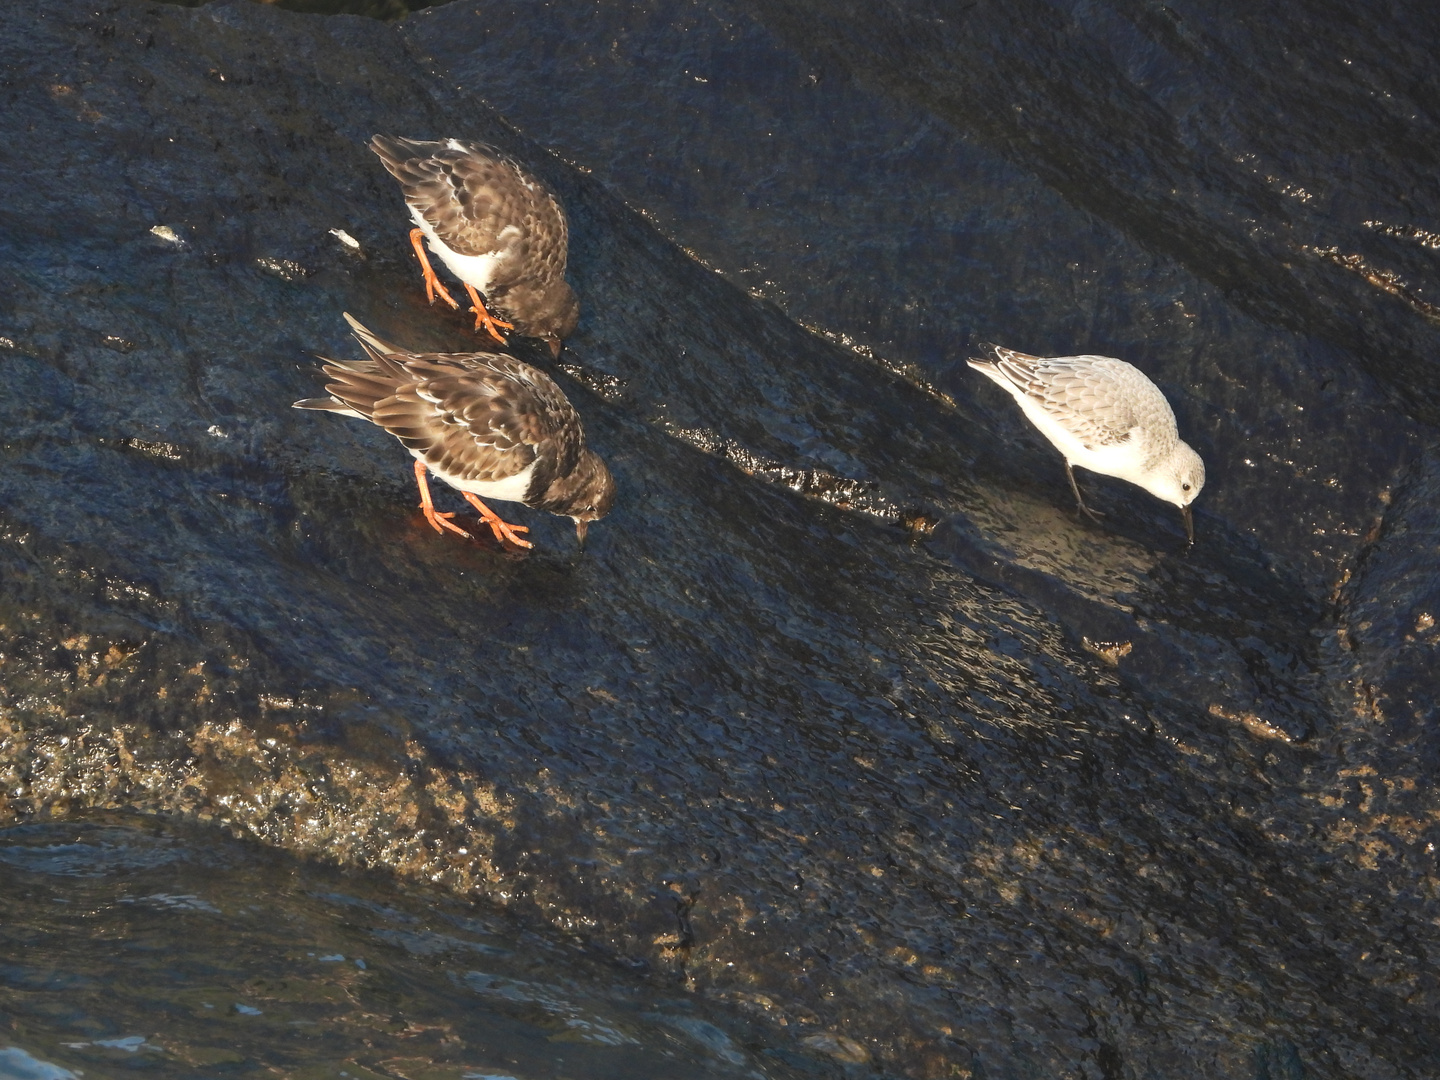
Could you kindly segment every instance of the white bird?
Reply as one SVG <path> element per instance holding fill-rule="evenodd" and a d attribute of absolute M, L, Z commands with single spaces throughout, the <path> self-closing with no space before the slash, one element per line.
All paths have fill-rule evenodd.
<path fill-rule="evenodd" d="M 1190 506 L 1206 482 L 1204 464 L 1197 452 L 1179 438 L 1174 413 L 1160 389 L 1135 366 L 1116 358 L 1093 355 L 1045 358 L 1028 355 L 992 344 L 993 360 L 970 358 L 967 363 L 1010 393 L 1033 425 L 1064 455 L 1067 474 L 1080 511 L 1098 521 L 1097 515 L 1084 504 L 1071 466 L 1123 479 L 1180 508 L 1190 544 L 1195 541 Z"/>

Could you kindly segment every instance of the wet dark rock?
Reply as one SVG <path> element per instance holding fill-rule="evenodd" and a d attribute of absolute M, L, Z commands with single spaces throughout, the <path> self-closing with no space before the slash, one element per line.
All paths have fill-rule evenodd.
<path fill-rule="evenodd" d="M 268 3 L 285 10 L 309 14 L 332 15 L 356 15 L 385 20 L 398 20 L 415 11 L 449 2 L 449 0 L 252 0 L 252 2 Z M 159 0 L 164 3 L 171 3 L 186 7 L 199 7 L 204 5 L 205 0 Z"/>
<path fill-rule="evenodd" d="M 1440 643 L 1440 574 L 1436 568 L 1440 549 L 1440 472 L 1432 449 L 1413 469 L 1400 488 L 1382 526 L 1377 528 L 1354 573 L 1337 592 L 1337 652 L 1347 658 L 1351 683 L 1362 711 L 1385 721 L 1396 751 L 1415 758 L 1431 776 L 1439 747 L 1435 743 L 1437 647 Z"/>
<path fill-rule="evenodd" d="M 1403 475 L 1430 371 L 1435 327 L 1388 292 L 1290 248 L 1340 244 L 1398 272 L 1419 295 L 1434 268 L 1424 237 L 1398 238 L 1364 223 L 1418 213 L 1436 182 L 1412 131 L 1373 124 L 1376 102 L 1351 79 L 1337 89 L 1353 107 L 1342 146 L 1260 114 L 1300 100 L 1309 115 L 1332 98 L 1311 92 L 1315 70 L 1287 82 L 1288 61 L 1257 66 L 1247 92 L 1235 89 L 1247 50 L 1326 48 L 1195 11 L 1213 58 L 1197 60 L 1183 35 L 1165 38 L 1148 6 L 1121 4 L 1064 14 L 1045 6 L 978 5 L 952 11 L 905 4 L 870 11 L 848 4 L 734 4 L 687 5 L 471 4 L 415 16 L 402 31 L 534 138 L 590 168 L 699 257 L 801 321 L 927 381 L 957 407 L 946 437 L 963 448 L 969 472 L 1043 489 L 1058 504 L 1069 489 L 1053 454 L 1003 396 L 986 389 L 963 361 L 978 341 L 992 340 L 1046 355 L 1089 351 L 1125 357 L 1151 373 L 1175 406 L 1183 434 L 1205 457 L 1209 482 L 1196 514 L 1257 538 L 1267 558 L 1316 595 L 1327 594 L 1384 508 L 1376 496 Z M 1099 482 L 1100 508 L 1175 518 L 1142 495 Z M 1408 54 L 1413 45 L 1378 32 L 1349 51 Z M 1350 21 L 1311 14 L 1321 43 Z M 1037 135 L 1016 107 L 1044 108 L 1047 126 Z M 1158 135 L 1143 121 L 1180 110 Z M 1170 130 L 1183 122 L 1195 129 L 1193 146 Z M 1361 441 L 1333 439 L 1337 430 L 1364 431 Z M 1418 103 L 1416 125 L 1440 122 Z M 1240 269 L 1214 252 L 1244 252 Z M 1242 132 L 1222 130 L 1236 116 L 1247 122 Z M 456 32 L 471 17 L 484 33 Z M 996 435 L 1012 452 L 995 461 Z"/>
<path fill-rule="evenodd" d="M 1436 401 L 1423 226 L 1434 206 L 1428 92 L 1383 69 L 1416 71 L 1414 36 L 1313 4 L 1278 31 L 1193 10 L 980 8 L 944 18 L 920 5 L 860 19 L 846 6 L 451 5 L 397 23 L 296 15 L 241 2 L 197 9 L 59 3 L 0 15 L 0 358 L 9 391 L 0 397 L 0 785 L 6 822 L 117 807 L 208 822 L 311 859 L 374 867 L 503 905 L 525 924 L 569 936 L 713 1014 L 752 1017 L 774 1068 L 922 1076 L 1431 1076 L 1437 1056 L 1435 710 Z M 619 481 L 620 500 L 579 557 L 565 523 L 527 516 L 540 547 L 527 559 L 435 536 L 418 517 L 406 458 L 382 432 L 287 407 L 315 390 L 312 353 L 353 356 L 341 311 L 414 348 L 466 349 L 470 319 L 425 305 L 394 186 L 363 145 L 375 131 L 488 139 L 532 166 L 567 202 L 583 323 L 561 358 L 518 346 L 562 381 Z M 1085 478 L 1107 526 L 1075 521 L 1061 463 L 964 365 L 968 341 L 989 338 L 1037 351 L 1117 352 L 1154 373 L 1211 470 L 1189 554 L 1174 511 L 1119 483 Z M 1337 27 L 1370 89 L 1323 97 Z"/>

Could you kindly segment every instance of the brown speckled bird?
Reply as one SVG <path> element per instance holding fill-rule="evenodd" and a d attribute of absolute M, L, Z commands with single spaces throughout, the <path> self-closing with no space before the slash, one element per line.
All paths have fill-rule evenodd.
<path fill-rule="evenodd" d="M 298 400 L 296 408 L 330 411 L 371 421 L 399 439 L 415 458 L 415 473 L 425 517 L 437 531 L 470 535 L 450 520 L 454 513 L 436 513 L 425 477 L 427 469 L 460 492 L 475 508 L 501 543 L 528 549 L 532 543 L 516 534 L 529 528 L 505 523 L 479 497 L 515 502 L 572 518 L 582 547 L 590 522 L 606 516 L 615 498 L 615 482 L 603 461 L 587 447 L 581 420 L 558 385 L 542 371 L 513 357 L 487 352 L 456 354 L 413 353 L 385 343 L 348 314 L 344 316 L 369 359 L 361 361 L 324 361 L 329 397 Z"/>
<path fill-rule="evenodd" d="M 545 340 L 558 357 L 562 339 L 573 333 L 579 318 L 579 300 L 565 278 L 569 230 L 563 208 L 550 190 L 517 162 L 483 143 L 456 140 L 422 141 L 376 134 L 368 144 L 400 183 L 416 226 L 410 233 L 432 304 L 437 294 L 454 308 L 460 306 L 439 281 L 425 253 L 425 243 L 462 282 L 472 298 L 477 333 L 483 328 L 503 345 L 502 328 Z"/>

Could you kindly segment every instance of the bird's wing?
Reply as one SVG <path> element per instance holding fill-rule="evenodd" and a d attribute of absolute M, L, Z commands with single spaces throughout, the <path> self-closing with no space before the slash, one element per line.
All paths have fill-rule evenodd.
<path fill-rule="evenodd" d="M 1006 380 L 1043 409 L 1045 413 L 1089 449 L 1094 450 L 1123 444 L 1131 439 L 1138 422 L 1133 400 L 1123 390 L 1122 380 L 1117 379 L 1116 361 L 1101 357 L 1072 357 L 1044 358 L 1032 356 L 994 345 L 994 366 Z"/>
<path fill-rule="evenodd" d="M 553 256 L 551 248 L 558 248 L 560 269 L 563 273 L 568 230 L 562 209 L 547 189 L 516 163 L 485 144 L 470 142 L 420 143 L 410 140 L 376 136 L 370 144 L 387 168 L 400 182 L 406 199 L 447 247 L 464 256 L 498 255 L 512 257 Z"/>
<path fill-rule="evenodd" d="M 524 277 L 548 280 L 565 274 L 568 248 L 568 222 L 560 203 L 544 184 L 516 162 L 481 144 L 464 144 L 466 153 L 455 152 L 452 168 L 461 208 L 457 224 L 453 226 L 456 242 L 452 242 L 440 226 L 431 221 L 441 239 L 461 254 L 484 254 L 496 250 L 524 266 Z M 484 247 L 488 236 L 496 237 L 491 247 Z M 472 244 L 479 250 L 467 251 L 461 244 Z"/>
<path fill-rule="evenodd" d="M 540 446 L 558 432 L 574 413 L 553 381 L 523 362 L 491 354 L 475 354 L 441 360 L 409 355 L 402 364 L 410 378 L 389 397 L 375 404 L 370 418 L 421 456 L 425 463 L 452 477 L 482 482 L 501 481 L 522 472 L 536 460 Z"/>

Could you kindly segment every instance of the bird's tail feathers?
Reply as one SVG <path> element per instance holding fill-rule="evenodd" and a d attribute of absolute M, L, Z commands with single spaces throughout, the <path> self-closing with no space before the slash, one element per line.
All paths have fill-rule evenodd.
<path fill-rule="evenodd" d="M 320 398 L 303 399 L 292 404 L 292 408 L 322 411 L 327 411 L 360 419 L 369 419 L 369 417 L 359 412 L 342 401 L 330 397 Z"/>
<path fill-rule="evenodd" d="M 422 141 L 393 136 L 375 134 L 368 144 L 392 173 L 407 160 L 424 152 L 426 145 Z"/>
<path fill-rule="evenodd" d="M 376 403 L 395 394 L 398 388 L 397 384 L 405 379 L 406 373 L 398 364 L 384 356 L 377 356 L 374 361 L 357 361 L 351 362 L 328 360 L 322 357 L 322 369 L 328 380 L 324 388 L 332 397 L 328 399 L 307 399 L 303 402 L 296 403 L 296 407 L 312 408 L 352 414 L 364 419 L 371 419 Z"/>
<path fill-rule="evenodd" d="M 967 357 L 967 365 L 979 370 L 993 369 L 999 356 L 999 346 L 990 342 L 982 341 L 976 343 L 976 348 L 983 353 L 988 353 L 988 356 Z"/>
<path fill-rule="evenodd" d="M 381 339 L 347 312 L 342 315 L 350 327 L 354 336 L 372 359 L 379 360 L 386 356 L 397 354 L 405 351 Z"/>

